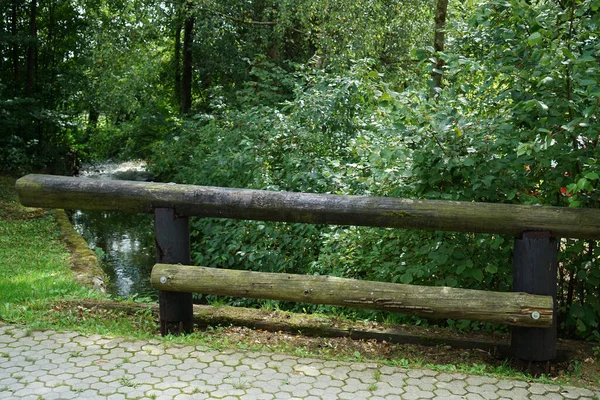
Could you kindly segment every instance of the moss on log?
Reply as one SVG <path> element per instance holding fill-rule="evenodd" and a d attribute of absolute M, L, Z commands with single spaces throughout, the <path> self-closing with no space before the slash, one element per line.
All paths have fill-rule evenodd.
<path fill-rule="evenodd" d="M 17 180 L 16 187 L 22 205 L 35 207 L 92 210 L 115 210 L 139 213 L 153 213 L 155 208 L 173 208 L 179 216 L 192 216 L 341 225 L 355 225 L 398 228 L 508 234 L 519 236 L 524 231 L 542 230 L 551 232 L 553 237 L 567 237 L 585 239 L 600 239 L 600 210 L 467 202 L 416 200 L 407 199 L 282 192 L 142 182 L 100 180 L 44 175 L 28 175 Z"/>
<path fill-rule="evenodd" d="M 510 325 L 544 328 L 551 326 L 553 314 L 553 299 L 549 296 L 537 296 L 524 293 L 484 291 L 443 287 L 432 287 L 357 280 L 325 276 L 314 276 L 274 273 L 267 273 L 167 264 L 156 264 L 151 272 L 151 284 L 159 290 L 178 292 L 196 292 L 206 294 L 335 305 L 412 314 L 435 318 L 449 318 L 485 321 Z"/>

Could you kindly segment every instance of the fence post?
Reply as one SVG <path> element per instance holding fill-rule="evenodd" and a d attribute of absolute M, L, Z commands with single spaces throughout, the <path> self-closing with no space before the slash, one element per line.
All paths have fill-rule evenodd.
<path fill-rule="evenodd" d="M 557 328 L 557 254 L 558 250 L 556 238 L 551 237 L 551 232 L 543 231 L 530 231 L 523 233 L 521 238 L 515 238 L 514 246 L 513 291 L 524 292 L 532 294 L 552 296 L 554 300 L 553 325 L 548 328 L 536 328 L 512 327 L 511 346 L 513 357 L 528 361 L 547 361 L 556 357 Z"/>
<path fill-rule="evenodd" d="M 154 224 L 156 247 L 156 259 L 158 263 L 176 264 L 180 263 L 186 265 L 191 265 L 190 250 L 189 218 L 177 216 L 172 208 L 156 208 L 154 215 Z M 189 333 L 193 333 L 193 307 L 192 294 L 163 291 L 159 291 L 159 310 L 161 335 Z"/>

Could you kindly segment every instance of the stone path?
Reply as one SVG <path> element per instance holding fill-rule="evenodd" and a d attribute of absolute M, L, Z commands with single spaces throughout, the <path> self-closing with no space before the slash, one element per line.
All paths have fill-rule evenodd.
<path fill-rule="evenodd" d="M 0 399 L 115 399 L 312 399 L 468 399 L 589 399 L 600 398 L 600 393 L 580 388 L 533 383 L 427 370 L 398 368 L 366 363 L 354 363 L 313 359 L 270 353 L 246 352 L 237 350 L 215 351 L 199 346 L 185 346 L 167 345 L 158 341 L 131 341 L 120 338 L 108 338 L 97 335 L 88 336 L 73 332 L 31 331 L 19 326 L 0 325 Z"/>

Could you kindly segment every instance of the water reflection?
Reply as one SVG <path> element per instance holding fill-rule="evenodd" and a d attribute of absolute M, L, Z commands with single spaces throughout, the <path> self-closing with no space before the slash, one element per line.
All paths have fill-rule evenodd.
<path fill-rule="evenodd" d="M 155 261 L 155 252 L 152 215 L 146 214 L 134 214 L 117 212 L 79 211 L 73 211 L 71 218 L 74 228 L 81 234 L 100 257 L 102 261 L 103 268 L 108 278 L 107 287 L 107 292 L 118 297 L 127 297 L 135 295 L 157 297 L 157 291 L 150 286 L 150 274 Z M 98 164 L 82 169 L 79 176 L 98 179 L 147 180 L 150 176 L 145 170 L 145 163 L 138 161 L 122 163 L 106 163 Z"/>
<path fill-rule="evenodd" d="M 130 180 L 139 181 L 149 181 L 153 179 L 152 173 L 146 171 L 146 165 L 145 161 L 139 160 L 134 161 L 118 162 L 108 162 L 91 164 L 82 166 L 79 172 L 79 176 L 88 178 L 99 179 Z"/>

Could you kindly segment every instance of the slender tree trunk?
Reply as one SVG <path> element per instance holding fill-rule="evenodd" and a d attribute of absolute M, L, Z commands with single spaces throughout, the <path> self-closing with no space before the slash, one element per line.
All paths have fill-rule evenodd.
<path fill-rule="evenodd" d="M 12 4 L 11 27 L 11 32 L 13 37 L 12 52 L 13 73 L 13 77 L 15 85 L 17 85 L 19 80 L 19 53 L 18 42 L 17 19 L 17 10 L 18 0 L 13 0 Z"/>
<path fill-rule="evenodd" d="M 569 281 L 568 285 L 566 303 L 566 307 L 569 308 L 572 306 L 574 292 L 575 284 L 575 270 L 571 270 L 569 274 Z"/>
<path fill-rule="evenodd" d="M 91 107 L 89 112 L 88 119 L 88 127 L 91 128 L 96 129 L 99 119 L 100 113 L 95 107 Z"/>
<path fill-rule="evenodd" d="M 442 88 L 442 74 L 441 72 L 445 62 L 439 57 L 439 53 L 444 51 L 445 37 L 445 32 L 446 20 L 448 4 L 448 0 L 437 0 L 435 17 L 434 40 L 434 48 L 436 60 L 432 73 L 433 86 L 431 92 L 432 97 L 435 93 L 435 88 Z"/>
<path fill-rule="evenodd" d="M 175 37 L 174 60 L 174 69 L 175 73 L 174 78 L 174 91 L 176 103 L 181 111 L 182 97 L 182 84 L 181 80 L 182 76 L 181 59 L 181 32 L 182 26 L 180 22 L 178 21 L 175 28 Z"/>
<path fill-rule="evenodd" d="M 30 23 L 30 41 L 27 48 L 26 80 L 25 94 L 28 98 L 34 94 L 35 74 L 37 59 L 37 47 L 36 43 L 37 39 L 37 28 L 36 24 L 37 4 L 37 0 L 31 0 Z"/>
<path fill-rule="evenodd" d="M 45 53 L 47 58 L 42 62 L 42 68 L 50 72 L 50 85 L 53 89 L 54 94 L 57 90 L 55 69 L 56 53 L 56 18 L 55 14 L 56 4 L 56 0 L 49 1 L 49 22 L 47 32 L 47 40 L 49 48 Z"/>
<path fill-rule="evenodd" d="M 0 70 L 4 70 L 5 56 L 6 49 L 8 46 L 5 49 L 5 44 L 7 44 L 10 32 L 8 28 L 9 16 L 9 12 L 8 14 L 9 9 L 7 7 L 9 3 L 6 1 L 2 1 L 0 4 L 5 5 L 6 12 L 0 13 L 0 36 L 6 38 L 0 42 Z"/>
<path fill-rule="evenodd" d="M 193 39 L 194 18 L 191 14 L 188 14 L 184 23 L 183 61 L 182 74 L 182 86 L 181 109 L 181 113 L 185 114 L 189 112 L 191 108 L 192 98 L 192 79 L 193 57 L 192 51 Z M 190 10 L 192 4 L 188 2 L 188 13 Z"/>

